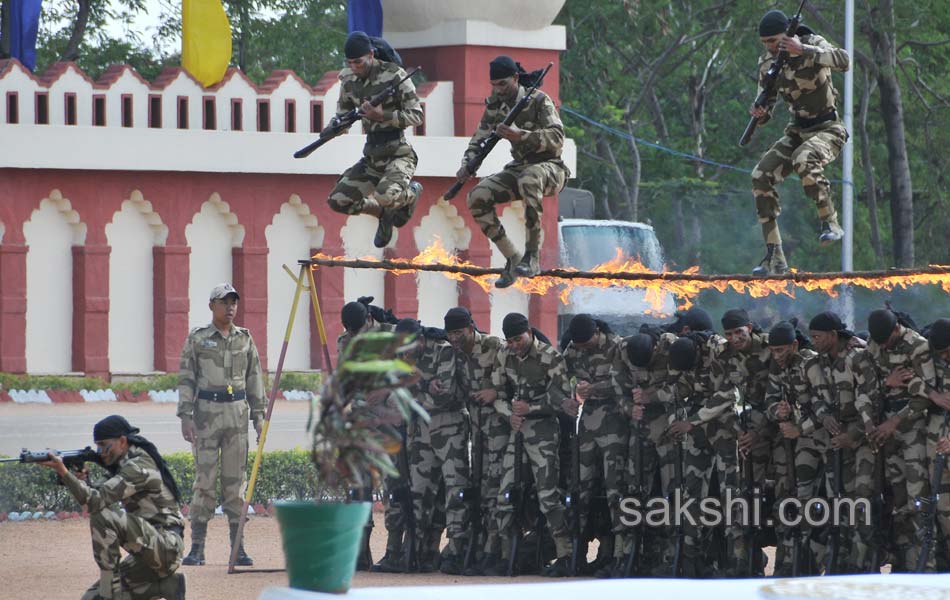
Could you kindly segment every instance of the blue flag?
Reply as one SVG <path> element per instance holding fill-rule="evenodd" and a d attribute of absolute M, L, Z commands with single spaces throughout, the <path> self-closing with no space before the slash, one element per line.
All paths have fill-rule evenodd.
<path fill-rule="evenodd" d="M 382 11 L 381 0 L 348 0 L 348 32 L 363 31 L 368 35 L 374 37 L 378 37 L 382 35 L 383 23 L 383 15 Z"/>
<path fill-rule="evenodd" d="M 31 71 L 35 70 L 36 62 L 36 44 L 42 0 L 10 0 L 9 14 L 10 22 L 10 55 L 17 59 Z"/>

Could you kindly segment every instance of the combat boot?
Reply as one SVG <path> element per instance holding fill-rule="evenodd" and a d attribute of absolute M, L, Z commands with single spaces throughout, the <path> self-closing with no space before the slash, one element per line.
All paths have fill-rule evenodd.
<path fill-rule="evenodd" d="M 421 183 L 417 181 L 412 181 L 409 185 L 409 193 L 414 196 L 413 201 L 402 207 L 392 211 L 392 224 L 397 228 L 403 227 L 411 218 L 422 193 L 423 187 Z"/>
<path fill-rule="evenodd" d="M 542 575 L 546 577 L 566 577 L 570 576 L 570 556 L 564 556 L 557 559 L 543 570 Z"/>
<path fill-rule="evenodd" d="M 406 572 L 405 564 L 405 558 L 403 555 L 403 530 L 393 530 L 388 532 L 387 545 L 384 555 L 370 570 L 373 572 L 392 573 L 399 573 Z"/>
<path fill-rule="evenodd" d="M 834 216 L 822 223 L 821 232 L 819 238 L 820 243 L 823 247 L 829 245 L 842 239 L 844 233 Z"/>
<path fill-rule="evenodd" d="M 185 574 L 176 572 L 159 580 L 159 590 L 161 597 L 170 600 L 185 600 L 186 596 Z"/>
<path fill-rule="evenodd" d="M 387 208 L 382 208 L 378 220 L 378 225 L 374 239 L 374 246 L 378 248 L 383 248 L 387 246 L 392 239 L 393 231 L 393 214 L 391 210 Z"/>
<path fill-rule="evenodd" d="M 357 560 L 356 569 L 358 571 L 371 571 L 374 566 L 369 542 L 373 527 L 369 526 L 364 526 L 364 530 L 361 541 L 361 549 Z"/>
<path fill-rule="evenodd" d="M 762 260 L 758 266 L 753 269 L 752 275 L 758 277 L 763 277 L 771 275 L 781 275 L 787 273 L 788 267 L 781 244 L 766 244 L 767 250 L 766 256 Z"/>
<path fill-rule="evenodd" d="M 183 558 L 182 565 L 191 566 L 201 566 L 205 564 L 205 559 L 204 550 L 207 531 L 207 522 L 201 523 L 192 521 L 191 530 L 192 545 L 188 555 Z"/>
<path fill-rule="evenodd" d="M 499 250 L 506 258 L 506 263 L 503 272 L 499 278 L 494 284 L 496 288 L 503 289 L 509 287 L 516 281 L 517 277 L 516 266 L 522 261 L 522 255 L 518 253 L 511 240 L 507 237 L 503 237 L 495 241 L 495 244 Z"/>
<path fill-rule="evenodd" d="M 532 277 L 536 275 L 540 272 L 539 261 L 539 255 L 538 251 L 527 251 L 527 249 L 522 258 L 514 268 L 516 274 L 527 277 Z"/>
<path fill-rule="evenodd" d="M 239 523 L 229 523 L 229 531 L 232 554 L 235 543 L 238 543 L 238 550 L 235 565 L 238 566 L 253 566 L 253 560 L 245 552 L 243 544 L 243 535 L 241 540 L 236 540 Z"/>

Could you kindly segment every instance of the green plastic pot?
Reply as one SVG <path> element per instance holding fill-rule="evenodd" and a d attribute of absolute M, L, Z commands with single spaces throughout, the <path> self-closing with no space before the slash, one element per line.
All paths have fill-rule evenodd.
<path fill-rule="evenodd" d="M 346 593 L 350 587 L 359 553 L 363 531 L 371 512 L 371 503 L 317 503 L 312 501 L 276 502 L 276 516 L 280 527 L 290 586 L 294 588 L 330 593 Z"/>

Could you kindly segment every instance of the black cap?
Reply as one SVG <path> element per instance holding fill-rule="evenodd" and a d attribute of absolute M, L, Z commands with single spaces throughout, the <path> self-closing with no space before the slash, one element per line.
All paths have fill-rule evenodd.
<path fill-rule="evenodd" d="M 527 317 L 519 313 L 510 313 L 504 317 L 502 328 L 505 338 L 508 339 L 518 336 L 530 330 L 530 325 Z"/>
<path fill-rule="evenodd" d="M 838 331 L 843 331 L 845 327 L 839 316 L 835 313 L 830 311 L 825 311 L 812 318 L 809 324 L 809 330 L 814 331 L 821 331 L 825 332 Z"/>
<path fill-rule="evenodd" d="M 504 55 L 500 55 L 490 62 L 490 79 L 495 80 L 507 78 L 519 73 L 519 65 L 511 57 Z"/>
<path fill-rule="evenodd" d="M 724 313 L 721 319 L 721 323 L 724 330 L 730 330 L 749 325 L 751 321 L 747 312 L 743 309 L 731 309 Z"/>
<path fill-rule="evenodd" d="M 713 328 L 711 318 L 707 311 L 699 307 L 694 306 L 684 313 L 681 325 L 689 327 L 690 331 L 711 331 Z"/>
<path fill-rule="evenodd" d="M 471 312 L 466 307 L 456 307 L 448 310 L 444 317 L 444 329 L 446 332 L 460 330 L 472 325 L 473 323 Z"/>
<path fill-rule="evenodd" d="M 934 322 L 930 327 L 929 338 L 931 345 L 936 351 L 942 351 L 950 347 L 950 319 L 942 318 Z"/>
<path fill-rule="evenodd" d="M 692 371 L 695 365 L 697 356 L 697 350 L 696 343 L 691 338 L 685 337 L 679 337 L 671 346 L 669 352 L 669 367 L 678 371 Z"/>
<path fill-rule="evenodd" d="M 789 345 L 796 341 L 797 337 L 795 328 L 792 323 L 785 321 L 781 321 L 773 326 L 769 334 L 768 342 L 769 346 L 782 346 Z"/>
<path fill-rule="evenodd" d="M 781 10 L 771 10 L 763 16 L 759 24 L 758 29 L 760 37 L 768 37 L 780 34 L 787 31 L 789 24 L 789 19 Z"/>
<path fill-rule="evenodd" d="M 404 318 L 399 320 L 395 327 L 395 333 L 414 334 L 421 332 L 422 328 L 421 322 L 415 319 L 409 318 Z"/>
<path fill-rule="evenodd" d="M 110 415 L 95 424 L 93 432 L 94 441 L 99 441 L 137 434 L 141 430 L 131 426 L 125 418 L 119 415 Z"/>
<path fill-rule="evenodd" d="M 597 330 L 597 324 L 593 318 L 587 314 L 579 314 L 572 318 L 569 327 L 572 343 L 585 343 L 592 339 Z"/>
<path fill-rule="evenodd" d="M 356 333 L 365 325 L 368 312 L 366 305 L 360 302 L 350 302 L 345 304 L 341 312 L 341 320 L 344 327 L 348 332 Z"/>
<path fill-rule="evenodd" d="M 654 340 L 649 334 L 639 333 L 627 339 L 627 354 L 629 359 L 634 366 L 642 368 L 647 367 L 652 359 L 654 346 Z"/>
<path fill-rule="evenodd" d="M 365 32 L 359 31 L 353 31 L 347 38 L 344 47 L 344 54 L 347 59 L 355 59 L 364 56 L 373 52 L 373 48 L 371 39 Z"/>
<path fill-rule="evenodd" d="M 898 323 L 896 315 L 891 311 L 887 309 L 879 309 L 871 312 L 868 318 L 868 328 L 871 339 L 879 344 L 883 344 L 887 342 Z"/>

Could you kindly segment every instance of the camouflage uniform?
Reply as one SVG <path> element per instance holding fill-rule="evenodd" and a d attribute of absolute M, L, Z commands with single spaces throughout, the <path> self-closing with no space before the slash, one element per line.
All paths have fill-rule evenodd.
<path fill-rule="evenodd" d="M 945 539 L 950 538 L 950 461 L 945 461 L 941 479 L 937 509 L 937 528 L 935 534 L 936 539 Z M 927 456 L 929 463 L 928 472 L 933 482 L 936 451 L 936 445 L 940 438 L 950 435 L 944 428 L 945 411 L 934 405 L 928 410 L 929 416 L 928 421 Z M 936 371 L 936 391 L 941 392 L 950 391 L 950 362 L 945 361 L 938 356 L 934 356 L 934 360 Z M 932 551 L 931 556 L 936 553 Z"/>
<path fill-rule="evenodd" d="M 563 126 L 553 101 L 542 90 L 536 90 L 531 100 L 515 119 L 513 125 L 527 132 L 521 141 L 511 143 L 512 160 L 500 172 L 483 179 L 468 193 L 467 202 L 471 214 L 485 235 L 494 242 L 509 260 L 516 255 L 495 210 L 496 205 L 520 199 L 524 202 L 527 233 L 525 251 L 537 259 L 541 241 L 541 227 L 542 197 L 554 194 L 561 190 L 570 174 L 568 168 L 560 159 L 564 138 Z M 478 127 L 462 160 L 463 168 L 477 152 L 479 142 L 489 136 L 527 91 L 520 85 L 515 99 L 507 99 L 494 94 L 486 100 L 486 108 Z"/>
<path fill-rule="evenodd" d="M 449 545 L 446 551 L 446 557 L 458 558 L 461 552 L 467 511 L 458 494 L 469 486 L 469 478 L 467 462 L 468 442 L 468 418 L 456 384 L 455 372 L 456 366 L 455 350 L 447 343 L 422 337 L 424 346 L 415 365 L 421 376 L 420 382 L 408 388 L 431 416 L 429 424 L 416 418 L 409 427 L 409 456 L 413 503 L 416 519 L 416 539 L 420 541 L 420 563 L 434 561 L 441 537 L 441 525 L 436 533 L 432 518 L 437 506 L 445 507 L 446 519 L 445 527 Z M 436 394 L 431 386 L 437 380 L 441 385 L 442 391 Z M 444 495 L 440 496 L 440 483 L 444 479 Z"/>
<path fill-rule="evenodd" d="M 195 459 L 195 479 L 189 517 L 191 521 L 193 542 L 203 544 L 207 521 L 213 517 L 217 501 L 216 482 L 220 454 L 222 507 L 232 527 L 232 537 L 242 512 L 248 450 L 248 413 L 256 426 L 263 422 L 265 408 L 262 370 L 258 352 L 248 329 L 232 325 L 227 338 L 212 324 L 210 325 L 193 329 L 185 342 L 180 360 L 178 417 L 193 419 L 198 434 L 193 448 Z M 202 398 L 198 395 L 216 393 L 217 400 Z M 247 399 L 236 399 L 243 392 Z"/>
<path fill-rule="evenodd" d="M 555 348 L 535 338 L 531 347 L 522 359 L 505 347 L 498 352 L 495 367 L 492 372 L 492 382 L 498 395 L 495 404 L 496 411 L 508 420 L 512 414 L 511 402 L 516 399 L 527 402 L 531 407 L 521 427 L 525 460 L 529 463 L 536 487 L 541 510 L 546 519 L 555 543 L 557 557 L 562 558 L 570 555 L 570 545 L 565 519 L 565 508 L 562 502 L 562 492 L 559 488 L 559 449 L 560 427 L 557 416 L 563 401 L 571 396 L 571 391 L 564 360 Z M 498 529 L 503 539 L 502 556 L 506 560 L 510 553 L 510 530 L 513 518 L 513 506 L 505 500 L 513 489 L 515 474 L 515 440 L 517 432 L 512 429 L 503 460 L 503 473 L 497 501 Z"/>
<path fill-rule="evenodd" d="M 785 129 L 785 135 L 772 146 L 759 161 L 752 173 L 753 192 L 758 216 L 766 244 L 777 246 L 778 256 L 773 257 L 771 267 L 786 267 L 777 220 L 781 210 L 778 194 L 774 187 L 794 171 L 800 177 L 805 194 L 814 201 L 821 221 L 837 226 L 837 216 L 831 197 L 830 184 L 824 173 L 824 168 L 836 158 L 849 136 L 840 118 L 834 115 L 837 94 L 832 81 L 832 71 L 848 71 L 851 59 L 846 51 L 834 47 L 819 35 L 809 34 L 800 38 L 805 47 L 802 56 L 790 56 L 776 80 L 777 93 L 760 123 L 767 122 L 779 94 L 789 107 L 793 119 Z M 775 58 L 765 51 L 759 60 L 758 67 L 761 93 L 763 78 Z M 819 123 L 814 122 L 826 117 L 830 119 Z"/>
<path fill-rule="evenodd" d="M 423 121 L 423 112 L 412 81 L 407 79 L 400 85 L 397 93 L 382 102 L 384 121 L 362 120 L 363 131 L 369 134 L 361 160 L 342 174 L 329 196 L 329 205 L 334 211 L 346 214 L 377 213 L 364 210 L 370 205 L 402 212 L 406 220 L 395 224 L 402 226 L 411 215 L 418 197 L 408 186 L 418 163 L 417 154 L 407 142 L 402 130 L 420 125 Z M 393 82 L 406 76 L 406 72 L 396 64 L 376 59 L 366 79 L 359 78 L 350 68 L 344 68 L 339 75 L 341 86 L 337 117 L 360 106 L 364 100 L 384 90 Z"/>
<path fill-rule="evenodd" d="M 360 333 L 379 332 L 392 332 L 395 330 L 395 326 L 389 323 L 374 322 L 370 327 L 364 331 L 359 331 L 356 335 L 346 330 L 337 337 L 337 357 L 342 356 L 343 353 L 350 340 Z"/>
<path fill-rule="evenodd" d="M 618 354 L 620 337 L 598 331 L 596 347 L 580 350 L 571 342 L 564 351 L 563 355 L 568 371 L 568 376 L 590 383 L 588 398 L 583 402 L 578 429 L 579 440 L 580 478 L 579 486 L 580 492 L 579 505 L 582 532 L 587 530 L 587 521 L 597 478 L 603 477 L 602 485 L 610 508 L 613 531 L 616 537 L 622 532 L 623 526 L 620 520 L 620 502 L 625 492 L 625 472 L 629 431 L 628 421 L 623 412 L 620 402 L 622 391 L 612 374 L 613 366 Z M 614 557 L 620 557 L 623 544 L 615 543 L 613 547 Z"/>
<path fill-rule="evenodd" d="M 916 499 L 929 493 L 926 449 L 927 431 L 926 412 L 931 403 L 927 392 L 935 386 L 936 373 L 928 341 L 912 329 L 899 325 L 900 337 L 890 348 L 884 349 L 872 339 L 868 344 L 866 354 L 869 367 L 858 371 L 858 391 L 856 407 L 865 425 L 878 422 L 875 409 L 882 410 L 884 421 L 897 415 L 901 419 L 898 427 L 883 449 L 886 456 L 886 478 L 894 490 L 894 519 L 897 547 L 903 551 L 894 570 L 910 569 L 915 567 L 922 538 L 917 521 L 919 512 L 915 504 Z M 887 387 L 884 382 L 888 375 L 902 366 L 913 369 L 913 377 L 904 386 L 896 388 Z"/>
<path fill-rule="evenodd" d="M 629 433 L 624 488 L 627 494 L 636 493 L 642 480 L 644 489 L 640 489 L 641 503 L 652 496 L 652 484 L 658 475 L 660 483 L 660 495 L 668 494 L 673 476 L 674 449 L 665 433 L 669 423 L 670 415 L 661 400 L 662 390 L 668 383 L 668 353 L 670 345 L 678 339 L 671 333 L 662 333 L 655 345 L 649 366 L 643 368 L 633 365 L 629 358 L 627 349 L 628 339 L 622 340 L 615 355 L 613 370 L 616 383 L 620 387 L 621 409 L 626 419 Z M 632 393 L 635 388 L 643 389 L 644 416 L 640 422 L 631 419 L 633 407 Z M 615 547 L 615 557 L 626 556 L 633 550 L 632 532 L 625 532 L 622 543 Z M 667 538 L 651 536 L 651 541 L 659 541 L 655 552 L 645 552 L 644 557 L 659 558 L 670 550 Z M 637 470 L 640 431 L 644 433 L 643 445 L 642 474 Z"/>
<path fill-rule="evenodd" d="M 511 430 L 508 420 L 496 411 L 493 405 L 484 406 L 471 399 L 473 394 L 482 390 L 492 388 L 492 373 L 498 353 L 504 344 L 500 338 L 475 331 L 472 353 L 467 355 L 460 351 L 456 352 L 458 378 L 461 398 L 467 399 L 473 427 L 472 452 L 479 447 L 474 437 L 478 435 L 483 449 L 480 488 L 482 531 L 487 533 L 483 550 L 486 555 L 500 556 L 500 541 L 496 511 L 498 494 L 502 476 L 502 465 Z"/>
<path fill-rule="evenodd" d="M 183 552 L 183 518 L 173 493 L 163 483 L 161 474 L 152 458 L 139 446 L 131 445 L 126 454 L 118 461 L 116 473 L 100 485 L 90 485 L 79 479 L 70 471 L 62 479 L 74 498 L 89 510 L 94 558 L 100 569 L 100 580 L 91 586 L 83 596 L 83 600 L 166 597 L 168 587 L 181 563 Z M 120 548 L 124 548 L 130 554 L 121 560 Z M 115 502 L 121 502 L 123 511 L 111 507 Z"/>
<path fill-rule="evenodd" d="M 778 543 L 776 551 L 774 574 L 788 576 L 792 574 L 793 546 L 792 535 L 799 535 L 804 540 L 810 539 L 803 523 L 796 532 L 785 526 L 778 511 L 781 500 L 795 496 L 803 503 L 814 497 L 821 453 L 826 449 L 827 441 L 813 415 L 813 391 L 808 375 L 817 355 L 812 349 L 801 349 L 792 356 L 784 369 L 774 360 L 770 361 L 764 404 L 769 419 L 774 424 L 780 421 L 776 413 L 778 404 L 784 400 L 790 404 L 793 413 L 787 419 L 797 426 L 802 435 L 795 440 L 787 440 L 775 426 L 773 434 L 775 441 L 773 445 L 771 475 L 775 482 L 775 503 L 773 517 Z M 789 449 L 793 452 L 796 481 L 795 489 L 790 488 L 787 476 L 791 458 L 788 454 Z"/>

